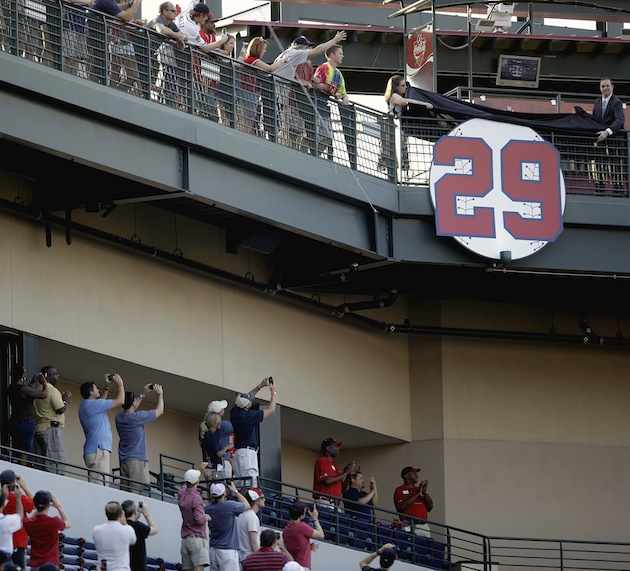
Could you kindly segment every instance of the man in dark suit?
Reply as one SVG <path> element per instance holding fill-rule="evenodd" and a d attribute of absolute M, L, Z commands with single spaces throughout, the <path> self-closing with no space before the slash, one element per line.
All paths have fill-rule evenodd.
<path fill-rule="evenodd" d="M 609 78 L 602 78 L 600 82 L 600 90 L 602 97 L 595 102 L 593 110 L 593 119 L 607 127 L 605 130 L 598 132 L 597 143 L 603 142 L 610 136 L 624 128 L 625 121 L 623 105 L 620 99 L 614 95 L 614 86 L 612 82 Z"/>

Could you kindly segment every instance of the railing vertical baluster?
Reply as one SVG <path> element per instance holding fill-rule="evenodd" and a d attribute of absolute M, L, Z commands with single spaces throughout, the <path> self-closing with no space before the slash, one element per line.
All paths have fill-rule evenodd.
<path fill-rule="evenodd" d="M 15 23 L 15 55 L 19 57 L 19 21 L 18 4 L 19 0 L 14 0 L 14 9 L 12 12 L 12 18 Z"/>
<path fill-rule="evenodd" d="M 59 3 L 59 43 L 60 41 L 59 51 L 60 69 L 63 73 L 65 71 L 65 67 L 64 63 L 65 59 L 64 54 L 64 33 L 65 13 L 64 11 L 65 7 L 63 1 L 59 0 L 58 5 Z"/>
<path fill-rule="evenodd" d="M 452 541 L 451 536 L 450 529 L 448 526 L 446 529 L 446 561 L 448 561 L 450 565 L 452 562 Z"/>
<path fill-rule="evenodd" d="M 152 68 L 151 45 L 151 34 L 150 30 L 146 27 L 147 47 L 147 56 L 146 54 L 147 62 L 147 80 L 148 84 L 147 93 L 147 99 L 151 101 L 152 83 Z"/>
<path fill-rule="evenodd" d="M 320 157 L 320 145 L 319 122 L 319 111 L 318 107 L 319 103 L 319 96 L 317 91 L 313 89 L 313 95 L 312 99 L 313 103 L 314 123 L 315 132 L 314 133 L 314 141 L 315 157 Z M 331 123 L 331 130 L 332 128 L 332 121 Z"/>
<path fill-rule="evenodd" d="M 561 540 L 559 543 L 560 567 L 560 571 L 563 571 L 564 569 L 564 558 L 563 547 L 563 543 Z"/>
<path fill-rule="evenodd" d="M 196 79 L 195 78 L 194 61 L 193 48 L 189 46 L 188 48 L 189 58 L 188 58 L 190 73 L 190 79 L 188 83 L 190 87 L 190 95 L 188 99 L 188 105 L 189 113 L 194 114 L 195 88 Z"/>
<path fill-rule="evenodd" d="M 627 195 L 625 197 L 630 198 L 630 132 L 626 132 L 625 135 L 626 150 L 625 157 L 624 174 L 626 178 Z"/>
<path fill-rule="evenodd" d="M 236 129 L 237 127 L 237 101 L 236 78 L 236 69 L 235 62 L 232 58 L 230 61 L 232 76 L 232 127 Z"/>
<path fill-rule="evenodd" d="M 102 19 L 104 28 L 104 42 L 103 46 L 104 52 L 104 56 L 103 60 L 104 64 L 104 75 L 101 76 L 104 77 L 104 84 L 108 86 L 110 85 L 109 68 L 110 70 L 110 55 L 108 33 L 108 22 L 106 17 L 102 15 Z"/>
<path fill-rule="evenodd" d="M 488 554 L 490 550 L 490 541 L 486 536 L 485 538 L 484 536 L 482 546 L 483 544 L 483 571 L 490 571 L 490 568 L 488 562 Z"/>
<path fill-rule="evenodd" d="M 159 474 L 160 484 L 160 490 L 161 500 L 164 501 L 164 477 L 163 460 L 163 456 L 161 453 L 159 456 L 159 462 L 160 470 Z"/>

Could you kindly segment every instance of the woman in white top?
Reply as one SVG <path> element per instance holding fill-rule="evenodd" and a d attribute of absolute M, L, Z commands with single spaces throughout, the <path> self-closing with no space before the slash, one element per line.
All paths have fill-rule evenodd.
<path fill-rule="evenodd" d="M 402 119 L 402 111 L 410 105 L 415 105 L 420 107 L 424 107 L 427 112 L 433 109 L 433 104 L 406 97 L 407 91 L 407 85 L 404 78 L 399 75 L 392 75 L 387 83 L 384 97 L 389 114 L 399 119 Z M 403 170 L 409 170 L 408 129 L 401 123 L 401 143 L 400 156 Z M 381 153 L 381 162 L 386 164 L 394 162 L 393 156 L 396 154 L 394 149 L 395 143 L 395 134 L 394 127 L 392 126 L 383 130 L 385 146 L 389 142 L 392 156 L 388 162 L 384 152 Z"/>

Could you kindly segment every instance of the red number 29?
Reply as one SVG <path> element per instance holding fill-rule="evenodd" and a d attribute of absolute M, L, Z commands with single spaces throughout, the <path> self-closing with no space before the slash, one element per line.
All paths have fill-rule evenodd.
<path fill-rule="evenodd" d="M 555 147 L 543 141 L 512 140 L 501 149 L 501 177 L 503 193 L 515 202 L 536 203 L 540 205 L 540 218 L 525 218 L 515 211 L 503 213 L 503 223 L 505 228 L 515 239 L 528 240 L 553 241 L 562 231 L 562 218 L 559 157 Z M 483 237 L 492 238 L 496 237 L 494 208 L 490 207 L 475 207 L 470 215 L 457 214 L 457 197 L 483 197 L 493 190 L 494 184 L 493 175 L 492 150 L 482 139 L 476 138 L 446 136 L 439 140 L 434 147 L 433 165 L 454 166 L 456 160 L 468 160 L 472 166 L 470 173 L 447 173 L 435 184 L 436 226 L 438 235 Z M 531 181 L 522 176 L 524 163 L 535 170 L 535 175 Z"/>

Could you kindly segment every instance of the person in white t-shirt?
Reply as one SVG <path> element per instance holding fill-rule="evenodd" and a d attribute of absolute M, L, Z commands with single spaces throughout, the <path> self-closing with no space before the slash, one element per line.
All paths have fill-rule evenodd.
<path fill-rule="evenodd" d="M 278 82 L 277 87 L 277 94 L 278 116 L 280 120 L 278 127 L 279 141 L 288 146 L 294 146 L 294 141 L 301 141 L 304 135 L 304 122 L 301 118 L 305 110 L 300 108 L 297 101 L 301 99 L 300 93 L 305 88 L 296 83 Z M 290 46 L 277 57 L 274 63 L 284 60 L 286 62 L 275 70 L 274 74 L 288 80 L 296 80 L 296 69 L 310 58 L 323 54 L 327 49 L 344 41 L 347 35 L 345 31 L 338 31 L 333 38 L 316 46 L 306 36 L 299 36 L 293 40 Z"/>
<path fill-rule="evenodd" d="M 130 554 L 129 547 L 136 544 L 136 535 L 134 529 L 127 524 L 122 507 L 119 502 L 111 501 L 106 504 L 105 512 L 108 522 L 95 526 L 93 530 L 93 536 L 99 564 L 99 568 L 102 568 L 102 562 L 106 560 L 107 571 L 130 571 Z"/>
<path fill-rule="evenodd" d="M 236 521 L 239 557 L 241 562 L 252 553 L 256 552 L 260 547 L 260 523 L 258 514 L 265 505 L 265 499 L 261 491 L 252 489 L 247 491 L 244 495 L 252 508 L 244 512 L 237 517 Z"/>
<path fill-rule="evenodd" d="M 4 552 L 11 558 L 13 551 L 13 533 L 21 529 L 24 516 L 24 510 L 22 502 L 22 491 L 20 486 L 16 486 L 14 491 L 16 499 L 16 513 L 5 515 L 1 513 L 7 505 L 9 496 L 9 490 L 7 485 L 4 485 L 0 494 L 0 552 Z"/>

